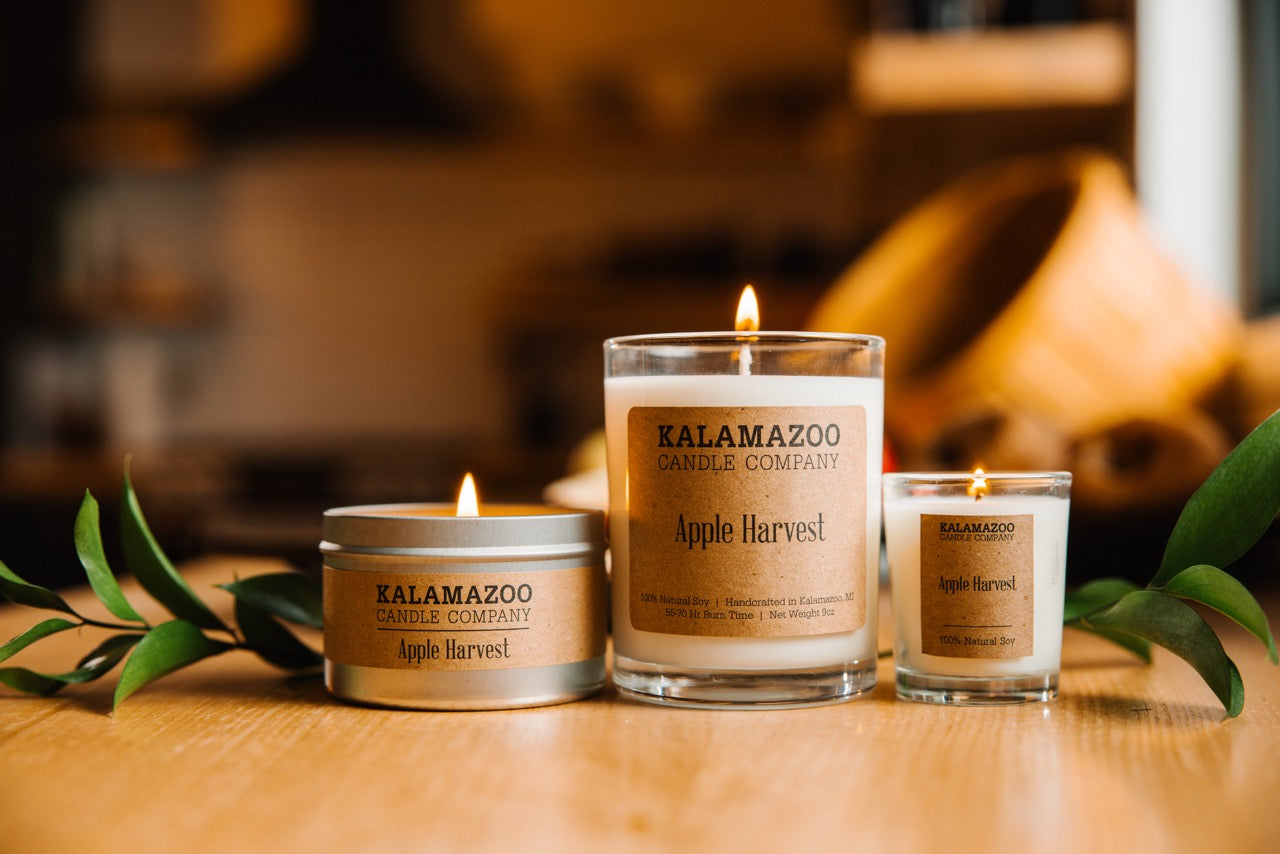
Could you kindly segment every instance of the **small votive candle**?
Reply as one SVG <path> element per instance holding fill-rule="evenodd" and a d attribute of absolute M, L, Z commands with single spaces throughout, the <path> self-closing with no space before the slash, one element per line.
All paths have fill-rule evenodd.
<path fill-rule="evenodd" d="M 553 704 L 585 697 L 604 685 L 607 601 L 602 512 L 528 505 L 479 505 L 464 488 L 458 504 L 393 504 L 333 508 L 324 514 L 322 551 L 325 679 L 328 690 L 337 698 L 375 705 L 424 709 L 499 709 Z"/>
<path fill-rule="evenodd" d="M 980 469 L 972 473 L 887 473 L 883 480 L 885 532 L 893 607 L 897 696 L 907 699 L 945 704 L 980 704 L 1043 701 L 1057 697 L 1060 665 L 1069 502 L 1071 475 L 1067 472 L 985 473 Z"/>
<path fill-rule="evenodd" d="M 737 332 L 633 336 L 606 341 L 605 409 L 610 497 L 609 527 L 612 561 L 614 682 L 625 695 L 669 705 L 767 708 L 836 702 L 864 694 L 875 685 L 883 383 L 883 340 L 872 336 L 763 332 L 741 326 Z"/>

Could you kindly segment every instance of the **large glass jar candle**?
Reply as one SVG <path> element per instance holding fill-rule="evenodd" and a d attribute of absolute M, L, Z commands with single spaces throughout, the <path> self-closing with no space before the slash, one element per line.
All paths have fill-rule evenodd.
<path fill-rule="evenodd" d="M 883 340 L 872 336 L 770 332 L 630 336 L 605 341 L 605 390 L 615 683 L 624 693 L 646 700 L 677 705 L 794 706 L 845 700 L 869 690 L 875 682 L 883 401 Z"/>

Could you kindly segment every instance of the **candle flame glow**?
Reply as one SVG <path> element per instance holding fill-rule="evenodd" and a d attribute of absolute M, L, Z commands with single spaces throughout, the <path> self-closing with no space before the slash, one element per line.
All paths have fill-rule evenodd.
<path fill-rule="evenodd" d="M 988 485 L 984 470 L 980 467 L 974 469 L 971 483 L 967 488 L 967 493 L 979 501 L 988 491 Z"/>
<path fill-rule="evenodd" d="M 747 284 L 744 288 L 739 301 L 735 323 L 735 331 L 744 332 L 754 332 L 760 330 L 760 311 L 755 291 L 751 285 Z"/>
<path fill-rule="evenodd" d="M 463 479 L 458 496 L 455 516 L 479 516 L 479 504 L 477 491 L 472 473 L 468 472 Z"/>

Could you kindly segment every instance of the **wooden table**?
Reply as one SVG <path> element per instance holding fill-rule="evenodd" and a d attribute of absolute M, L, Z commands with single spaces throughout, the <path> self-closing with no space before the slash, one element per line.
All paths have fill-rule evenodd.
<path fill-rule="evenodd" d="M 1223 629 L 1248 691 L 1244 714 L 1230 721 L 1190 667 L 1160 649 L 1151 668 L 1088 636 L 1067 632 L 1060 698 L 1055 703 L 1013 707 L 947 708 L 894 700 L 891 661 L 881 662 L 878 687 L 869 698 L 824 708 L 762 712 L 679 710 L 625 701 L 610 689 L 589 701 L 532 710 L 440 713 L 363 709 L 329 700 L 318 678 L 288 678 L 244 652 L 209 659 L 143 689 L 110 715 L 112 677 L 47 698 L 27 698 L 0 686 L 0 850 L 11 853 L 55 851 L 795 851 L 1006 851 L 1259 852 L 1280 850 L 1280 669 L 1269 665 L 1260 646 L 1236 630 Z M 212 584 L 278 567 L 252 559 L 209 558 L 186 567 L 189 580 L 210 602 L 230 603 Z M 87 631 L 48 638 L 9 663 L 63 670 L 92 645 Z M 5 640 L 36 621 L 35 611 L 0 608 L 0 634 Z M 1267 599 L 1273 621 L 1280 600 Z M 68 598 L 90 602 L 85 590 Z"/>

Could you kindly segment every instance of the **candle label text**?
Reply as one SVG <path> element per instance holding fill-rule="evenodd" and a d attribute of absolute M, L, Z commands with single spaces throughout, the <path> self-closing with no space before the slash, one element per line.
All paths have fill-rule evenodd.
<path fill-rule="evenodd" d="M 745 637 L 803 636 L 856 630 L 866 623 L 867 549 L 867 459 L 866 412 L 862 406 L 633 407 L 628 413 L 629 565 L 631 625 L 640 630 L 694 636 Z"/>
<path fill-rule="evenodd" d="M 921 650 L 926 654 L 960 658 L 1006 659 L 1032 656 L 1034 645 L 1034 516 L 1030 514 L 991 516 L 922 514 L 920 524 L 920 570 Z"/>
<path fill-rule="evenodd" d="M 327 565 L 323 569 L 324 653 L 327 659 L 344 664 L 395 669 L 464 670 L 504 669 L 573 663 L 604 654 L 606 585 L 602 566 L 504 573 L 442 572 L 437 564 L 400 572 L 339 570 Z"/>

